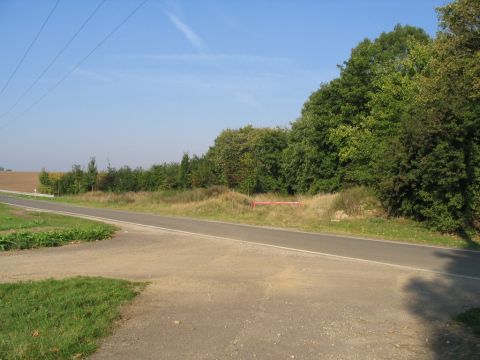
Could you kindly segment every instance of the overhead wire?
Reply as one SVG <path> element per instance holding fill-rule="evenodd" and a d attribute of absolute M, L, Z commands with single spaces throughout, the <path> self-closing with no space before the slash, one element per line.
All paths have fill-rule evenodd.
<path fill-rule="evenodd" d="M 1 120 L 10 114 L 17 105 L 22 101 L 24 97 L 30 93 L 30 92 L 56 62 L 60 56 L 64 53 L 71 44 L 98 11 L 105 2 L 107 0 L 101 0 L 99 4 L 95 8 L 93 11 L 86 19 L 77 30 L 64 45 L 60 50 L 52 59 L 49 64 L 45 67 L 37 77 L 30 85 L 16 100 L 13 104 L 7 111 L 0 115 L 0 120 Z"/>
<path fill-rule="evenodd" d="M 68 72 L 42 95 L 35 101 L 23 111 L 15 117 L 10 121 L 6 123 L 2 126 L 0 126 L 0 130 L 2 130 L 9 126 L 30 111 L 52 92 L 60 85 L 99 48 L 117 31 L 132 17 L 143 7 L 148 0 L 144 0 L 136 6 L 133 10 L 96 45 Z"/>
<path fill-rule="evenodd" d="M 0 91 L 0 96 L 4 93 L 6 89 L 17 72 L 20 68 L 33 46 L 36 42 L 38 38 L 43 31 L 50 19 L 58 5 L 60 1 L 61 0 L 57 0 L 53 7 L 39 29 L 34 37 L 23 55 L 17 64 L 4 85 Z"/>

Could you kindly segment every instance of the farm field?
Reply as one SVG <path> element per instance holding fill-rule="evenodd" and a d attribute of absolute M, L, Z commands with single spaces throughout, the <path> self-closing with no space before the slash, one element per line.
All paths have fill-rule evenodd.
<path fill-rule="evenodd" d="M 38 190 L 38 172 L 0 172 L 0 190 L 5 190 L 27 192 L 33 192 L 36 187 Z"/>

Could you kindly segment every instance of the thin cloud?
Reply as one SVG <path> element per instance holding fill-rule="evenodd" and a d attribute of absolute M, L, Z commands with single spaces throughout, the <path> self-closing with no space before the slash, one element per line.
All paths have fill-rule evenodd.
<path fill-rule="evenodd" d="M 152 60 L 165 61 L 177 61 L 200 62 L 211 62 L 232 61 L 236 61 L 252 63 L 263 63 L 268 64 L 277 63 L 281 64 L 282 63 L 288 64 L 292 63 L 292 58 L 269 56 L 246 54 L 238 54 L 212 53 L 208 54 L 204 53 L 199 54 L 193 53 L 195 54 L 144 54 L 124 55 L 119 57 L 138 59 Z"/>
<path fill-rule="evenodd" d="M 173 24 L 186 38 L 196 49 L 200 51 L 204 50 L 205 46 L 204 42 L 201 37 L 197 34 L 185 23 L 178 18 L 175 14 L 169 12 L 165 12 Z"/>
<path fill-rule="evenodd" d="M 234 95 L 236 101 L 244 105 L 255 108 L 259 108 L 260 104 L 252 94 L 247 92 L 236 92 Z"/>
<path fill-rule="evenodd" d="M 80 68 L 75 69 L 74 73 L 81 76 L 94 80 L 106 82 L 111 82 L 112 78 L 106 75 L 96 71 L 94 71 L 84 68 L 78 67 Z"/>

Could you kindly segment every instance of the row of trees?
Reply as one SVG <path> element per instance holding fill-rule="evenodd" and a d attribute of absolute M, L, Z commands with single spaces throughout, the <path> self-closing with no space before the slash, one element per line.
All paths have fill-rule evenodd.
<path fill-rule="evenodd" d="M 433 40 L 420 28 L 397 25 L 392 32 L 383 33 L 375 40 L 366 39 L 353 49 L 350 58 L 340 66 L 340 75 L 314 92 L 304 105 L 300 118 L 293 122 L 290 129 L 245 127 L 237 130 L 224 130 L 207 153 L 199 157 L 185 154 L 180 163 L 156 165 L 148 170 L 123 168 L 97 173 L 93 158 L 85 172 L 77 165 L 68 173 L 56 179 L 42 172 L 42 183 L 56 193 L 75 193 L 95 189 L 107 191 L 130 191 L 186 188 L 225 185 L 248 193 L 272 191 L 294 193 L 333 192 L 353 185 L 365 185 L 375 188 L 386 207 L 392 214 L 409 216 L 426 221 L 432 226 L 445 232 L 480 226 L 480 2 L 476 0 L 457 0 L 439 9 L 441 29 Z"/>
<path fill-rule="evenodd" d="M 44 169 L 40 174 L 40 183 L 44 186 L 42 190 L 59 195 L 66 194 L 77 194 L 95 190 L 115 192 L 136 191 L 150 191 L 180 189 L 187 189 L 217 185 L 225 185 L 231 188 L 236 188 L 245 193 L 268 192 L 287 192 L 282 169 L 282 160 L 283 152 L 287 145 L 287 131 L 283 129 L 255 128 L 248 126 L 237 130 L 225 130 L 217 138 L 214 144 L 204 156 L 191 156 L 184 154 L 180 163 L 166 163 L 159 165 L 154 165 L 148 170 L 140 168 L 132 169 L 126 165 L 118 169 L 108 166 L 106 171 L 98 171 L 95 158 L 92 158 L 84 170 L 80 165 L 74 165 L 71 171 L 64 173 L 47 173 Z"/>
<path fill-rule="evenodd" d="M 74 165 L 71 171 L 64 173 L 48 173 L 43 169 L 39 176 L 39 180 L 42 186 L 42 190 L 51 193 L 58 195 L 71 194 L 77 194 L 95 190 L 113 192 L 142 191 L 151 191 L 177 189 L 185 189 L 193 186 L 191 170 L 195 168 L 200 160 L 196 157 L 190 159 L 188 155 L 185 155 L 180 165 L 176 163 L 157 165 L 152 166 L 148 171 L 141 168 L 132 169 L 127 166 L 122 167 L 118 169 L 108 166 L 107 171 L 98 171 L 95 158 L 91 158 L 86 169 L 84 169 L 79 165 Z"/>

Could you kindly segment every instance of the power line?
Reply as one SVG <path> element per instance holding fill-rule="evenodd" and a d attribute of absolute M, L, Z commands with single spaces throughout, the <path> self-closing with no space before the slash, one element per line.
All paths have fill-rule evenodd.
<path fill-rule="evenodd" d="M 28 88 L 21 94 L 10 108 L 4 113 L 0 117 L 0 121 L 11 113 L 11 112 L 21 101 L 34 87 L 48 71 L 54 64 L 58 59 L 66 50 L 78 35 L 84 28 L 98 11 L 103 4 L 104 4 L 106 0 L 102 0 L 93 11 L 81 25 L 69 40 L 65 44 L 62 48 L 42 71 Z"/>
<path fill-rule="evenodd" d="M 144 0 L 135 8 L 114 28 L 85 56 L 67 73 L 41 96 L 17 116 L 13 118 L 10 122 L 5 123 L 4 126 L 0 127 L 0 131 L 4 129 L 20 118 L 31 110 L 46 97 L 60 85 L 64 81 L 79 67 L 101 46 L 121 27 L 142 7 L 143 7 L 148 0 Z"/>
<path fill-rule="evenodd" d="M 0 96 L 3 94 L 6 89 L 16 73 L 19 69 L 32 48 L 36 41 L 40 35 L 51 17 L 58 5 L 60 1 L 61 0 L 57 0 L 54 6 L 43 23 L 33 39 L 25 52 L 20 60 L 17 64 L 14 70 L 11 74 L 1 90 L 0 91 Z"/>

